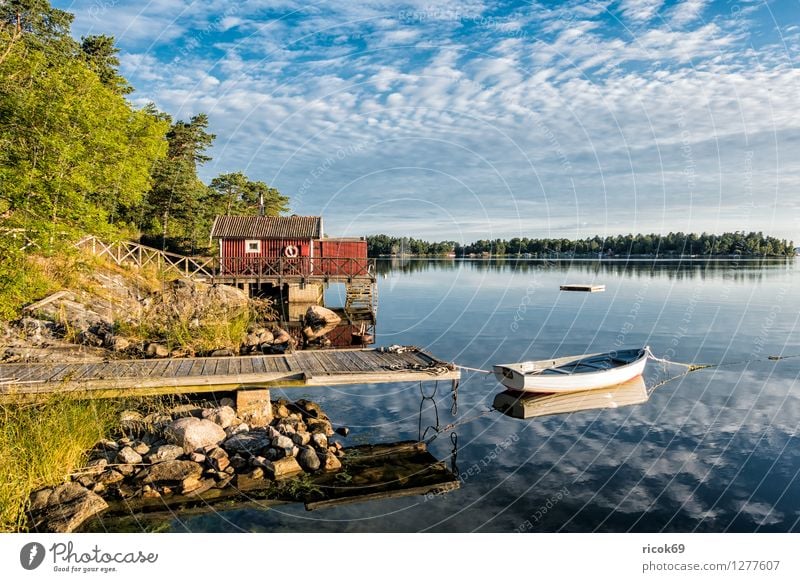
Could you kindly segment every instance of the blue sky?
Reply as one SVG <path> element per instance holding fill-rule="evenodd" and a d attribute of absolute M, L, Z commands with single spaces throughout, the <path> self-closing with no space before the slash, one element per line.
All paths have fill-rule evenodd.
<path fill-rule="evenodd" d="M 131 99 L 142 104 L 151 101 L 177 119 L 205 111 L 218 138 L 202 177 L 207 180 L 222 172 L 241 170 L 289 194 L 293 213 L 322 214 L 331 235 L 360 235 L 380 232 L 468 242 L 480 238 L 539 236 L 577 237 L 634 232 L 758 230 L 800 242 L 800 0 L 635 0 L 572 2 L 495 2 L 488 0 L 395 2 L 191 1 L 80 0 L 52 3 L 75 14 L 74 36 L 105 33 L 115 36 L 121 51 L 122 71 L 137 89 Z"/>

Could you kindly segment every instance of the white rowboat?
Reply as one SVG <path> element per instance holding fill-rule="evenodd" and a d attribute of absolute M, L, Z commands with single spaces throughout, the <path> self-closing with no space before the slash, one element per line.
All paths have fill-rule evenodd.
<path fill-rule="evenodd" d="M 597 389 L 620 384 L 643 374 L 650 348 L 644 347 L 610 352 L 566 357 L 546 360 L 496 365 L 492 368 L 498 381 L 511 390 L 528 392 L 551 393 L 572 392 Z"/>

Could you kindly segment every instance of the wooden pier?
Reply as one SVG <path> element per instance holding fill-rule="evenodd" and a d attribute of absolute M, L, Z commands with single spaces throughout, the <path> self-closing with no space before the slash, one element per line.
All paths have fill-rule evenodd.
<path fill-rule="evenodd" d="M 414 347 L 403 347 L 399 349 L 359 349 L 298 351 L 281 355 L 168 359 L 118 360 L 90 363 L 32 363 L 0 364 L 0 403 L 26 402 L 46 399 L 49 395 L 71 393 L 83 398 L 129 397 L 236 390 L 251 388 L 279 388 L 385 383 L 410 381 L 457 380 L 461 376 L 457 367 Z"/>

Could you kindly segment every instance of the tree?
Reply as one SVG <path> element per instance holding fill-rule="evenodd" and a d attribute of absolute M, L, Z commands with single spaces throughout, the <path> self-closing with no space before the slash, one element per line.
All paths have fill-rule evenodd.
<path fill-rule="evenodd" d="M 166 125 L 145 110 L 134 109 L 122 96 L 105 85 L 77 54 L 76 46 L 60 40 L 61 25 L 70 20 L 56 10 L 54 16 L 29 14 L 21 17 L 23 38 L 9 49 L 0 66 L 0 162 L 0 198 L 5 199 L 12 220 L 52 240 L 56 232 L 102 233 L 120 214 L 117 209 L 136 206 L 150 186 L 150 169 L 166 148 L 163 138 Z M 56 36 L 51 44 L 42 44 L 48 33 Z"/>
<path fill-rule="evenodd" d="M 168 144 L 166 157 L 157 163 L 153 172 L 153 186 L 148 194 L 142 217 L 142 230 L 147 234 L 160 233 L 162 249 L 168 247 L 183 251 L 196 249 L 200 240 L 208 236 L 200 231 L 203 224 L 202 204 L 208 193 L 208 189 L 197 176 L 197 166 L 212 159 L 204 153 L 212 144 L 216 136 L 208 132 L 208 118 L 204 113 L 192 117 L 189 122 L 179 121 L 172 124 L 166 135 Z"/>
<path fill-rule="evenodd" d="M 82 37 L 81 49 L 89 66 L 98 76 L 103 84 L 120 94 L 130 94 L 133 90 L 124 77 L 120 76 L 118 70 L 120 62 L 117 56 L 119 49 L 114 46 L 114 37 L 103 35 Z"/>

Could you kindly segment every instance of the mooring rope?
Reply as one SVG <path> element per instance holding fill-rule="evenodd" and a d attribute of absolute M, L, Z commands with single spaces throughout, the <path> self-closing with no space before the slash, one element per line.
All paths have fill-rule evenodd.
<path fill-rule="evenodd" d="M 668 383 L 685 376 L 692 372 L 704 369 L 713 368 L 718 368 L 748 364 L 756 362 L 769 361 L 777 361 L 785 359 L 796 358 L 800 357 L 800 354 L 786 355 L 771 355 L 760 358 L 754 358 L 729 362 L 709 363 L 684 363 L 656 357 L 648 347 L 647 350 L 647 357 L 665 365 L 674 365 L 687 368 L 683 373 L 672 376 L 648 388 L 648 395 L 652 394 L 654 390 Z"/>
<path fill-rule="evenodd" d="M 490 374 L 494 373 L 492 371 L 476 368 L 465 366 L 458 364 L 453 363 L 453 365 L 458 368 L 465 370 L 483 373 L 486 374 Z"/>

